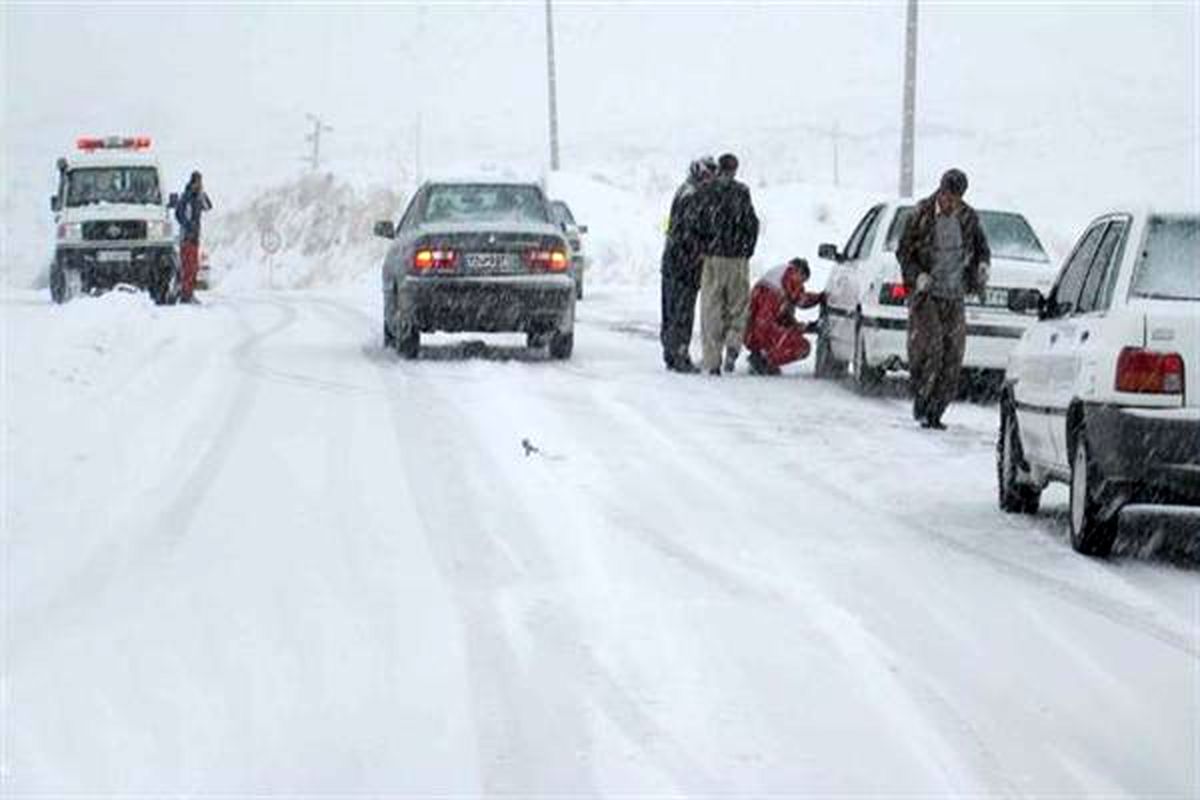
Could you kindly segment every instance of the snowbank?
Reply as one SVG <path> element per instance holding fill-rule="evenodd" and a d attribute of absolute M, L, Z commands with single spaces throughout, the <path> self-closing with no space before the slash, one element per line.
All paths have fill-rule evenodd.
<path fill-rule="evenodd" d="M 373 235 L 372 228 L 375 220 L 396 218 L 406 198 L 401 191 L 379 186 L 360 188 L 331 174 L 311 174 L 263 190 L 246 203 L 214 217 L 206 229 L 206 248 L 209 254 L 212 284 L 225 288 L 302 288 L 339 283 L 359 277 L 377 268 L 387 244 Z M 267 252 L 272 243 L 278 249 L 273 253 Z"/>

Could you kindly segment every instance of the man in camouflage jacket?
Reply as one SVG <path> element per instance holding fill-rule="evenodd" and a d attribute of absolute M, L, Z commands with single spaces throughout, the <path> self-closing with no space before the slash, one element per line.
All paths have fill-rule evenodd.
<path fill-rule="evenodd" d="M 943 429 L 942 416 L 956 393 L 966 344 L 965 295 L 982 293 L 986 287 L 990 265 L 990 249 L 976 212 L 962 200 L 968 185 L 967 176 L 960 170 L 952 169 L 943 174 L 938 191 L 919 203 L 906 226 L 897 249 L 897 257 L 909 295 L 908 360 L 914 396 L 913 416 L 926 428 Z"/>

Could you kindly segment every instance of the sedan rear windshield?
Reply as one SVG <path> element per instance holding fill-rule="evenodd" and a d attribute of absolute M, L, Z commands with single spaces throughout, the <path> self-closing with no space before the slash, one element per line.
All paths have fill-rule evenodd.
<path fill-rule="evenodd" d="M 1021 261 L 1049 263 L 1049 258 L 1032 228 L 1022 214 L 984 210 L 977 212 L 993 258 L 999 258 Z M 912 205 L 899 208 L 889 230 L 885 248 L 889 252 L 894 252 L 905 227 L 913 212 Z"/>
<path fill-rule="evenodd" d="M 1200 217 L 1151 217 L 1148 224 L 1143 247 L 1135 267 L 1131 291 L 1134 296 L 1158 299 L 1200 300 Z"/>
<path fill-rule="evenodd" d="M 68 176 L 66 191 L 66 204 L 69 208 L 97 203 L 162 204 L 157 170 L 153 167 L 107 167 L 103 168 L 82 168 L 71 170 Z"/>
<path fill-rule="evenodd" d="M 433 185 L 427 192 L 423 216 L 424 222 L 491 222 L 524 221 L 549 222 L 546 205 L 540 190 L 533 186 L 505 184 L 456 185 Z"/>

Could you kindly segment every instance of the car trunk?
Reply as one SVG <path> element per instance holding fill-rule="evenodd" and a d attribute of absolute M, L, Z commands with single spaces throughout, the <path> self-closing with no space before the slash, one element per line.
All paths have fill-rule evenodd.
<path fill-rule="evenodd" d="M 994 259 L 990 266 L 988 286 L 982 305 L 990 310 L 1008 311 L 1008 291 L 1036 289 L 1044 296 L 1048 294 L 1055 278 L 1055 269 L 1050 263 L 1004 259 Z M 969 295 L 966 299 L 968 305 L 981 306 L 980 298 Z"/>
<path fill-rule="evenodd" d="M 1200 302 L 1190 301 L 1152 301 L 1146 303 L 1144 314 L 1144 336 L 1143 347 L 1157 351 L 1178 353 L 1184 361 L 1184 398 L 1186 406 L 1194 408 L 1200 407 Z"/>
<path fill-rule="evenodd" d="M 543 271 L 530 264 L 527 257 L 533 251 L 565 250 L 563 239 L 538 231 L 517 230 L 504 226 L 477 226 L 469 229 L 451 227 L 430 229 L 421 237 L 418 247 L 453 251 L 456 257 L 454 273 L 463 276 L 484 276 L 517 275 Z"/>

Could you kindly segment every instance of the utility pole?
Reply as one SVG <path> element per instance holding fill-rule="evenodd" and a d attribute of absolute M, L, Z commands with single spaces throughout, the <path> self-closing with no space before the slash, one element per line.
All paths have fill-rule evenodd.
<path fill-rule="evenodd" d="M 317 116 L 310 113 L 306 115 L 313 124 L 313 128 L 312 132 L 306 135 L 305 140 L 311 143 L 312 147 L 311 155 L 306 158 L 309 163 L 311 170 L 315 172 L 319 170 L 320 164 L 320 146 L 321 134 L 324 132 L 332 132 L 333 128 L 327 125 Z"/>
<path fill-rule="evenodd" d="M 840 129 L 839 123 L 835 122 L 831 132 L 832 142 L 833 170 L 833 182 L 835 187 L 839 185 L 839 151 Z"/>
<path fill-rule="evenodd" d="M 550 167 L 552 171 L 557 171 L 560 167 L 556 91 L 556 76 L 553 31 L 552 0 L 546 0 L 545 5 L 546 37 L 548 81 L 549 142 L 550 146 Z"/>
<path fill-rule="evenodd" d="M 899 189 L 899 195 L 905 198 L 912 197 L 914 188 L 915 97 L 916 91 L 917 47 L 918 19 L 917 0 L 907 0 L 905 43 L 905 67 L 903 93 L 902 132 Z"/>

